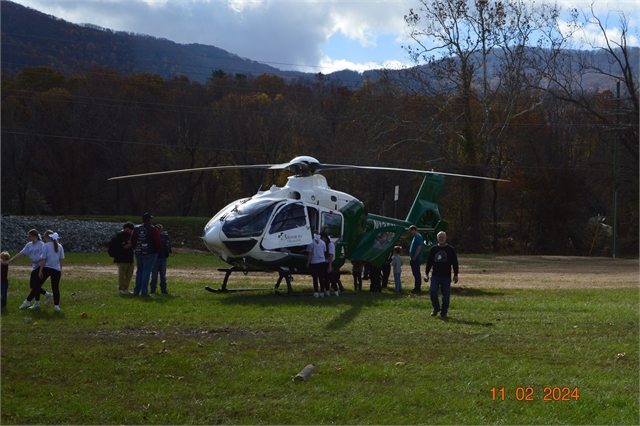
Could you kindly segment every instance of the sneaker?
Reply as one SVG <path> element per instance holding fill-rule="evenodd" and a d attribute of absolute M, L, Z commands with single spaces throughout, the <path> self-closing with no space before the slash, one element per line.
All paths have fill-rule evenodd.
<path fill-rule="evenodd" d="M 156 290 L 154 289 L 150 291 L 149 294 L 155 294 L 156 292 Z"/>
<path fill-rule="evenodd" d="M 125 291 L 123 290 L 119 290 L 119 294 L 122 295 L 126 294 L 125 293 Z"/>
<path fill-rule="evenodd" d="M 28 308 L 31 310 L 38 309 L 40 308 L 40 304 L 39 301 L 37 301 L 30 307 Z"/>
<path fill-rule="evenodd" d="M 314 292 L 313 294 L 313 298 L 314 297 L 318 298 L 319 297 L 319 293 L 318 292 Z"/>
<path fill-rule="evenodd" d="M 122 290 L 122 294 L 127 295 L 133 294 L 132 293 L 132 292 L 128 290 Z"/>
<path fill-rule="evenodd" d="M 53 298 L 53 294 L 48 292 L 47 292 L 45 296 L 45 299 L 44 304 L 48 304 L 51 300 Z"/>
<path fill-rule="evenodd" d="M 328 297 L 330 296 L 330 292 L 328 289 L 325 294 L 326 294 L 327 298 Z"/>
<path fill-rule="evenodd" d="M 339 292 L 337 291 L 335 291 L 334 294 L 336 297 L 339 297 Z"/>
<path fill-rule="evenodd" d="M 21 309 L 29 308 L 30 306 L 30 302 L 26 300 L 25 300 L 19 308 L 19 309 L 23 310 Z"/>
<path fill-rule="evenodd" d="M 441 318 L 444 319 L 448 319 L 448 315 L 445 313 L 441 313 Z"/>
<path fill-rule="evenodd" d="M 61 311 L 59 306 L 57 305 L 54 306 L 54 310 L 55 312 L 59 312 Z"/>
<path fill-rule="evenodd" d="M 430 315 L 430 316 L 434 317 L 437 316 L 440 311 L 438 310 L 433 310 Z M 445 314 L 444 314 L 445 316 L 447 315 Z"/>
<path fill-rule="evenodd" d="M 319 295 L 319 297 L 324 297 L 325 295 L 325 293 L 324 292 L 320 292 Z"/>
<path fill-rule="evenodd" d="M 168 295 L 169 294 L 167 290 L 162 290 L 161 293 L 165 295 Z"/>

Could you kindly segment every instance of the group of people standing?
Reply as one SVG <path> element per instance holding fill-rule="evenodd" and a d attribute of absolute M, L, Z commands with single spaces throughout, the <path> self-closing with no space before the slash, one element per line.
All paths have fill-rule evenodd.
<path fill-rule="evenodd" d="M 109 252 L 118 266 L 118 287 L 120 295 L 130 295 L 146 297 L 156 292 L 158 284 L 158 275 L 160 279 L 160 289 L 162 294 L 168 294 L 166 277 L 167 259 L 172 251 L 170 240 L 167 232 L 164 232 L 162 224 L 150 225 L 153 217 L 150 213 L 145 213 L 142 217 L 142 224 L 136 227 L 130 222 L 125 223 L 122 230 L 117 233 L 110 243 Z M 133 276 L 133 267 L 134 255 L 137 267 L 135 283 L 133 293 L 129 289 L 130 283 Z"/>
<path fill-rule="evenodd" d="M 11 258 L 7 252 L 3 252 L 0 256 L 2 267 L 2 308 L 6 308 L 8 287 L 8 268 L 10 263 L 23 256 L 28 256 L 33 264 L 30 279 L 30 292 L 19 308 L 24 309 L 40 309 L 40 296 L 45 295 L 44 304 L 48 304 L 53 298 L 55 312 L 60 312 L 60 283 L 62 272 L 62 265 L 61 261 L 65 258 L 63 246 L 59 243 L 59 234 L 51 230 L 47 230 L 42 238 L 37 230 L 33 229 L 28 232 L 29 241 L 21 251 Z M 52 293 L 48 292 L 41 287 L 50 277 Z"/>
<path fill-rule="evenodd" d="M 435 316 L 439 314 L 443 318 L 448 318 L 451 289 L 451 282 L 458 283 L 459 264 L 455 248 L 447 243 L 447 234 L 442 231 L 437 234 L 438 244 L 430 248 L 426 264 L 426 272 L 424 278 L 421 273 L 421 267 L 423 255 L 424 239 L 414 224 L 408 228 L 412 239 L 409 251 L 410 259 L 410 265 L 414 279 L 414 287 L 410 292 L 417 294 L 421 293 L 422 282 L 430 283 L 429 292 L 433 309 L 430 316 Z M 396 292 L 402 292 L 401 274 L 403 261 L 401 255 L 402 250 L 401 246 L 396 246 L 393 251 L 385 261 L 380 269 L 370 263 L 362 261 L 353 261 L 352 273 L 354 280 L 355 291 L 362 290 L 362 279 L 371 279 L 371 292 L 379 292 L 383 288 L 387 287 L 388 280 L 392 269 Z M 440 303 L 439 292 L 443 297 Z M 454 275 L 451 277 L 452 269 Z"/>
<path fill-rule="evenodd" d="M 319 297 L 330 296 L 332 291 L 335 296 L 339 296 L 339 292 L 343 292 L 344 289 L 340 280 L 340 271 L 333 271 L 333 262 L 335 258 L 335 245 L 331 240 L 330 236 L 325 232 L 320 232 L 314 229 L 312 242 L 307 248 L 308 257 L 306 267 L 310 269 L 313 281 L 314 297 Z"/>
<path fill-rule="evenodd" d="M 394 288 L 394 292 L 402 292 L 401 274 L 403 261 L 401 256 L 402 250 L 402 246 L 395 246 L 393 250 L 385 260 L 380 268 L 369 262 L 354 261 L 352 271 L 354 278 L 354 288 L 362 290 L 362 279 L 370 280 L 370 292 L 380 292 L 388 286 L 390 276 L 393 269 Z M 364 271 L 364 277 L 361 275 Z"/>
<path fill-rule="evenodd" d="M 147 297 L 156 292 L 159 274 L 161 294 L 168 294 L 166 277 L 167 259 L 172 251 L 169 237 L 161 225 L 151 226 L 152 215 L 146 212 L 142 217 L 142 224 L 136 227 L 130 222 L 125 223 L 122 230 L 115 235 L 109 246 L 109 252 L 118 266 L 118 286 L 120 295 L 131 294 L 129 287 L 133 274 L 134 255 L 137 266 L 133 295 Z M 60 282 L 62 274 L 62 261 L 65 257 L 58 233 L 47 229 L 42 238 L 36 229 L 28 231 L 29 243 L 11 259 L 7 251 L 0 254 L 2 269 L 2 308 L 6 307 L 7 301 L 9 264 L 21 256 L 28 256 L 31 261 L 30 292 L 19 309 L 39 309 L 41 296 L 45 297 L 44 305 L 54 300 L 54 311 L 60 312 Z M 433 308 L 431 315 L 447 319 L 450 300 L 451 282 L 458 283 L 459 265 L 455 249 L 447 243 L 447 235 L 444 231 L 437 234 L 438 244 L 430 248 L 426 264 L 426 272 L 423 279 L 420 269 L 422 262 L 424 239 L 413 224 L 409 229 L 412 239 L 409 252 L 411 269 L 414 277 L 414 287 L 411 293 L 420 293 L 422 281 L 430 283 L 429 291 Z M 336 247 L 327 233 L 314 230 L 312 243 L 307 247 L 307 266 L 310 270 L 313 280 L 314 297 L 330 296 L 332 291 L 335 296 L 344 291 L 340 278 L 340 272 L 333 269 Z M 379 291 L 386 286 L 392 267 L 396 293 L 402 291 L 401 276 L 402 260 L 400 246 L 396 246 L 380 270 L 370 263 L 353 261 L 354 290 L 362 290 L 362 271 L 368 272 L 371 283 L 371 291 Z M 51 293 L 42 288 L 49 277 L 51 282 Z M 439 299 L 440 292 L 442 296 L 442 303 Z"/>
<path fill-rule="evenodd" d="M 122 230 L 117 233 L 109 244 L 109 252 L 118 266 L 118 286 L 120 295 L 131 294 L 129 287 L 133 274 L 133 262 L 135 257 L 137 265 L 136 278 L 133 295 L 148 296 L 156 292 L 159 277 L 160 290 L 162 294 L 168 294 L 166 277 L 167 259 L 172 251 L 169 237 L 160 224 L 151 226 L 152 214 L 146 213 L 142 216 L 143 224 L 137 227 L 130 222 L 125 223 Z M 65 257 L 64 248 L 59 241 L 60 235 L 49 229 L 41 236 L 37 230 L 33 229 L 27 233 L 29 241 L 12 259 L 7 251 L 0 252 L 1 273 L 1 308 L 6 308 L 9 282 L 8 277 L 9 265 L 15 260 L 23 256 L 30 257 L 32 268 L 30 278 L 30 292 L 18 309 L 39 309 L 41 296 L 44 296 L 44 304 L 48 304 L 53 299 L 55 312 L 60 312 L 60 284 L 62 273 L 62 261 Z M 42 286 L 50 278 L 51 292 L 46 291 Z M 151 282 L 149 291 L 149 281 L 151 277 Z"/>

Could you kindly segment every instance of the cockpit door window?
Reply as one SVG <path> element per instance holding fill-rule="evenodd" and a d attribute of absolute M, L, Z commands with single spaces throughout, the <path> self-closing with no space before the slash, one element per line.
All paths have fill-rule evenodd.
<path fill-rule="evenodd" d="M 262 241 L 262 247 L 267 250 L 286 251 L 295 251 L 297 246 L 301 249 L 311 242 L 311 233 L 309 230 L 309 223 L 306 214 L 306 209 L 302 203 L 290 203 L 281 207 L 275 214 Z"/>
<path fill-rule="evenodd" d="M 326 232 L 332 239 L 339 239 L 342 235 L 342 217 L 339 213 L 335 213 L 323 212 L 322 215 L 322 231 Z"/>
<path fill-rule="evenodd" d="M 289 204 L 284 206 L 275 216 L 270 226 L 269 233 L 271 234 L 305 226 L 307 225 L 304 208 L 304 205 L 295 203 L 297 204 Z"/>

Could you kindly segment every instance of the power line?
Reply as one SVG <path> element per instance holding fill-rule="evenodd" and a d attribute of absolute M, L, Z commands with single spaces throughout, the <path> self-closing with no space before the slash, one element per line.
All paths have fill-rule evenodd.
<path fill-rule="evenodd" d="M 232 61 L 249 62 L 267 65 L 284 65 L 309 68 L 343 70 L 338 67 L 330 67 L 318 65 L 313 65 L 283 62 L 267 61 L 258 61 L 241 57 L 216 46 L 196 43 L 192 43 L 206 48 L 217 49 L 226 52 L 230 56 L 204 55 L 200 55 L 186 51 L 182 53 L 182 56 L 209 59 L 223 59 Z M 4 32 L 5 35 L 20 37 L 25 37 L 65 43 L 92 43 L 93 45 L 102 46 L 104 49 L 113 45 L 118 46 L 129 46 L 129 44 L 123 42 L 101 43 L 90 40 L 72 39 L 62 39 L 50 37 L 37 36 L 32 34 Z M 184 49 L 188 48 L 189 44 L 179 43 L 166 39 L 154 37 L 154 36 L 123 32 L 112 32 L 113 35 L 125 35 L 131 37 L 142 39 L 148 38 L 154 40 L 162 42 L 169 42 Z M 24 44 L 2 42 L 2 44 L 24 47 Z M 280 72 L 305 73 L 301 71 L 291 71 L 275 69 Z M 61 51 L 58 49 L 48 48 L 44 46 L 38 46 L 39 49 L 47 49 L 55 51 Z M 66 49 L 75 53 L 85 53 L 85 50 L 80 50 Z M 174 65 L 192 65 L 188 64 L 171 64 Z M 88 28 L 80 25 L 84 30 Z M 34 45 L 30 47 L 36 48 Z M 107 29 L 106 31 L 112 31 Z"/>
<path fill-rule="evenodd" d="M 89 106 L 127 108 L 125 109 L 153 111 L 160 110 L 167 112 L 217 113 L 233 117 L 244 117 L 248 115 L 270 116 L 283 119 L 298 118 L 312 118 L 327 119 L 344 123 L 356 121 L 360 121 L 364 118 L 358 115 L 356 110 L 354 115 L 344 116 L 337 116 L 318 112 L 302 113 L 295 111 L 279 111 L 267 110 L 226 108 L 222 106 L 199 106 L 170 103 L 144 101 L 128 99 L 106 98 L 78 95 L 70 93 L 71 99 L 62 96 L 58 98 L 52 97 L 46 100 L 63 104 L 71 103 L 77 105 L 91 104 Z M 568 123 L 554 123 L 544 122 L 542 123 L 511 123 L 508 127 L 515 128 L 587 128 L 600 127 L 605 124 L 588 123 L 584 124 Z M 2 95 L 18 99 L 32 100 L 34 96 L 21 95 L 26 90 L 5 88 Z M 448 126 L 460 125 L 460 122 L 437 120 L 438 124 Z M 373 102 L 379 104 L 390 104 L 394 101 L 374 99 Z M 257 95 L 262 92 L 252 88 L 245 89 Z M 496 122 L 488 122 L 484 125 L 497 126 L 503 124 Z M 301 92 L 285 91 L 279 91 L 285 94 L 301 94 Z M 379 116 L 364 116 L 365 120 Z M 391 116 L 390 121 L 396 121 Z"/>
<path fill-rule="evenodd" d="M 97 142 L 130 145 L 155 147 L 180 150 L 183 145 L 173 145 L 164 143 L 121 140 L 64 135 L 48 134 L 29 132 L 22 132 L 2 129 L 1 133 L 9 135 L 22 136 L 32 136 L 46 138 L 64 139 L 73 141 L 88 142 Z M 502 166 L 495 165 L 475 164 L 465 164 L 464 167 L 478 167 L 489 170 L 501 167 L 507 170 L 537 171 L 542 170 L 572 171 L 589 172 L 599 172 L 603 169 L 597 168 L 582 167 L 538 166 L 515 166 L 511 164 Z M 246 149 L 237 149 L 217 147 L 198 146 L 197 150 L 220 152 L 246 152 Z M 337 157 L 327 156 L 326 158 L 335 158 L 336 160 L 354 162 L 361 160 L 361 157 L 349 157 L 341 156 Z M 414 164 L 423 165 L 423 160 L 410 161 L 404 160 L 399 162 L 391 159 L 391 163 L 400 164 Z M 252 150 L 253 154 L 273 154 L 273 151 Z M 461 167 L 451 167 L 446 169 L 456 171 Z M 384 164 L 390 164 L 389 159 L 385 159 Z M 602 167 L 608 167 L 606 164 Z M 376 162 L 380 163 L 380 159 Z"/>

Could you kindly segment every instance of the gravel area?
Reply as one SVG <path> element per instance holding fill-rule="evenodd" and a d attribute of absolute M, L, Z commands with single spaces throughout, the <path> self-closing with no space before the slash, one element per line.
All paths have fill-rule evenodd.
<path fill-rule="evenodd" d="M 108 243 L 115 233 L 123 228 L 121 223 L 71 220 L 63 220 L 53 217 L 49 218 L 45 217 L 3 216 L 1 222 L 1 247 L 2 251 L 16 252 L 21 250 L 28 241 L 27 234 L 30 229 L 36 229 L 42 234 L 47 230 L 56 231 L 60 236 L 60 241 L 66 252 L 86 252 L 105 251 Z"/>

